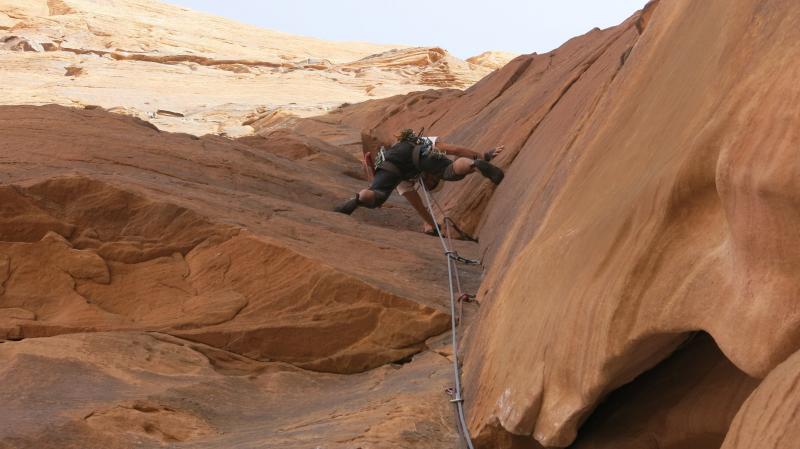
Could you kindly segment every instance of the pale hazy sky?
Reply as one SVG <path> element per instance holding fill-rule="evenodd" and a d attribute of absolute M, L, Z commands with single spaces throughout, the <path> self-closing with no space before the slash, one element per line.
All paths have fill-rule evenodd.
<path fill-rule="evenodd" d="M 620 23 L 645 4 L 645 0 L 378 0 L 167 0 L 167 2 L 279 31 L 331 40 L 359 41 L 420 46 L 440 46 L 463 59 L 491 49 L 517 53 L 545 52 L 557 47 L 570 38 L 584 33 L 595 27 L 604 28 Z"/>

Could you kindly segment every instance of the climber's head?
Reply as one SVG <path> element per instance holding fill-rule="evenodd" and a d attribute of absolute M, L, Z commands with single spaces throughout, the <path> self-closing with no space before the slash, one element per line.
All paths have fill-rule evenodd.
<path fill-rule="evenodd" d="M 399 142 L 408 141 L 414 141 L 417 137 L 417 136 L 412 129 L 408 128 L 403 130 L 396 136 Z"/>

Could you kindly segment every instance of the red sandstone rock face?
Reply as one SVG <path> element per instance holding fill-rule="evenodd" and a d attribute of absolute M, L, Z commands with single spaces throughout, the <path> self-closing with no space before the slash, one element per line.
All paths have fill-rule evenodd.
<path fill-rule="evenodd" d="M 569 446 L 581 425 L 608 394 L 663 361 L 696 330 L 706 330 L 738 371 L 761 379 L 800 347 L 800 317 L 794 304 L 798 293 L 797 164 L 793 163 L 800 138 L 797 132 L 798 56 L 800 17 L 792 1 L 656 2 L 620 26 L 576 38 L 549 54 L 520 57 L 465 92 L 424 92 L 397 99 L 374 116 L 369 138 L 386 141 L 399 129 L 409 127 L 477 148 L 505 142 L 508 150 L 497 162 L 508 169 L 505 182 L 495 190 L 478 177 L 449 188 L 441 198 L 464 228 L 478 232 L 489 269 L 481 287 L 482 310 L 465 351 L 465 379 L 470 425 L 482 446 L 540 444 L 556 447 Z M 703 410 L 714 438 L 696 440 L 697 447 L 717 447 L 733 415 L 734 405 Z M 679 436 L 684 425 L 672 420 L 658 439 L 666 444 L 693 444 Z M 619 447 L 626 436 L 605 434 L 607 447 Z M 748 389 L 731 384 L 725 388 L 740 401 Z M 713 402 L 710 386 L 694 393 Z M 681 413 L 681 404 L 659 413 L 671 416 Z"/>
<path fill-rule="evenodd" d="M 0 108 L 1 156 L 5 162 L 0 248 L 0 330 L 8 337 L 47 337 L 0 345 L 1 373 L 35 373 L 56 365 L 65 374 L 7 383 L 0 397 L 12 410 L 0 447 L 47 447 L 59 436 L 80 447 L 128 447 L 136 440 L 146 447 L 181 441 L 205 447 L 452 447 L 452 421 L 439 391 L 447 384 L 446 347 L 417 356 L 410 364 L 343 376 L 305 371 L 361 372 L 441 343 L 427 338 L 446 329 L 443 275 L 435 245 L 418 233 L 385 230 L 417 226 L 402 202 L 347 218 L 324 210 L 364 185 L 357 159 L 362 140 L 368 146 L 390 142 L 398 129 L 409 127 L 477 148 L 505 143 L 508 149 L 497 162 L 508 170 L 505 182 L 496 189 L 477 177 L 448 187 L 439 197 L 462 226 L 479 234 L 487 270 L 480 289 L 481 306 L 465 352 L 465 392 L 471 429 L 479 447 L 698 448 L 793 447 L 796 432 L 798 324 L 797 163 L 798 50 L 800 15 L 790 0 L 680 2 L 664 0 L 612 29 L 592 31 L 547 54 L 520 57 L 466 91 L 429 91 L 344 107 L 326 116 L 307 120 L 258 115 L 250 124 L 259 135 L 237 141 L 159 133 L 140 122 L 103 113 L 49 108 Z M 77 401 L 63 379 L 90 380 L 71 387 L 90 396 Z M 350 398 L 333 412 L 329 404 Z M 19 390 L 34 398 L 22 403 Z"/>
<path fill-rule="evenodd" d="M 100 110 L 21 106 L 0 108 L 0 159 L 4 164 L 0 194 L 0 370 L 1 379 L 0 446 L 4 448 L 78 447 L 91 448 L 157 447 L 176 442 L 215 447 L 350 447 L 445 447 L 456 438 L 445 389 L 450 383 L 450 365 L 438 337 L 449 328 L 446 272 L 436 239 L 406 229 L 414 225 L 407 206 L 393 200 L 386 210 L 346 217 L 329 211 L 333 204 L 360 186 L 358 160 L 320 140 L 280 132 L 238 141 L 160 132 L 142 121 Z M 478 272 L 462 271 L 466 288 L 476 289 Z M 461 251 L 475 251 L 469 244 L 461 244 Z M 297 147 L 308 148 L 309 155 L 298 154 Z"/>
<path fill-rule="evenodd" d="M 280 360 L 323 371 L 348 372 L 365 370 L 419 351 L 424 340 L 447 329 L 444 284 L 418 281 L 441 279 L 444 274 L 432 242 L 423 237 L 416 248 L 402 232 L 355 227 L 352 219 L 324 211 L 345 195 L 346 175 L 326 172 L 329 162 L 295 161 L 224 140 L 159 133 L 128 118 L 99 111 L 78 111 L 55 107 L 0 108 L 0 131 L 5 137 L 2 157 L 16 162 L 4 175 L 2 221 L 4 307 L 29 311 L 36 318 L 11 326 L 13 336 L 32 337 L 84 330 L 142 329 L 166 331 L 257 359 Z M 385 262 L 399 274 L 389 279 L 371 265 L 374 252 L 362 243 L 380 235 L 382 247 L 391 247 L 393 239 L 401 253 Z M 57 140 L 38 131 L 43 126 L 60 129 Z M 348 250 L 319 252 L 325 247 Z M 231 207 L 230 194 L 240 199 Z"/>
<path fill-rule="evenodd" d="M 665 2 L 660 4 L 623 66 L 571 145 L 569 170 L 551 172 L 547 189 L 527 192 L 517 203 L 543 209 L 528 239 L 513 236 L 537 216 L 503 207 L 513 217 L 508 239 L 497 250 L 489 280 L 484 283 L 485 304 L 465 364 L 471 424 L 477 435 L 498 431 L 530 436 L 547 446 L 567 446 L 573 439 L 576 431 L 604 395 L 661 361 L 694 329 L 708 330 L 724 353 L 741 371 L 761 378 L 800 346 L 799 317 L 793 304 L 798 290 L 797 273 L 795 195 L 796 165 L 790 162 L 800 137 L 789 123 L 798 119 L 787 101 L 797 97 L 797 47 L 784 44 L 797 39 L 800 20 L 791 2 L 739 2 L 733 7 L 730 2 Z M 515 194 L 513 180 L 496 192 L 500 206 Z"/>

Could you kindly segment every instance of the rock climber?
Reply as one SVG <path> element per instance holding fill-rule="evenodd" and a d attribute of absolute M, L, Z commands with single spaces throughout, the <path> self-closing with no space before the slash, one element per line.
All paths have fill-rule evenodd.
<path fill-rule="evenodd" d="M 404 129 L 398 137 L 398 142 L 389 148 L 380 150 L 375 161 L 375 175 L 369 188 L 360 191 L 355 196 L 336 207 L 335 211 L 349 215 L 359 207 L 376 208 L 381 206 L 389 197 L 394 189 L 402 185 L 405 192 L 413 190 L 412 182 L 417 179 L 429 190 L 433 190 L 443 181 L 458 181 L 476 170 L 496 184 L 503 180 L 504 174 L 502 170 L 489 162 L 504 149 L 502 145 L 491 149 L 482 154 L 465 147 L 443 142 L 436 137 L 427 137 L 419 136 L 409 129 Z M 421 215 L 425 212 L 418 195 L 416 197 L 419 203 L 415 205 L 413 195 L 404 195 Z M 433 224 L 428 217 L 425 223 L 432 228 Z M 448 155 L 457 156 L 456 160 L 451 160 Z"/>
<path fill-rule="evenodd" d="M 409 202 L 423 221 L 423 232 L 430 235 L 437 235 L 437 228 L 425 205 L 417 189 L 417 182 L 404 180 L 394 189 Z M 362 132 L 361 137 L 362 142 L 363 162 L 366 176 L 371 183 L 375 175 L 375 157 L 378 153 L 380 148 L 391 146 L 391 144 L 381 145 L 380 140 L 367 132 Z"/>

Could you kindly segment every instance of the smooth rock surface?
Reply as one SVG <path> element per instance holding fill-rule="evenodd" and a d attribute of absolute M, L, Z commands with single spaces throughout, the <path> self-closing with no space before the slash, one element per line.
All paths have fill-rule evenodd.
<path fill-rule="evenodd" d="M 375 107 L 367 123 L 365 142 L 387 143 L 398 130 L 408 127 L 480 150 L 504 142 L 507 150 L 496 162 L 507 170 L 505 182 L 495 189 L 478 177 L 446 186 L 439 198 L 461 227 L 479 236 L 487 272 L 480 289 L 481 312 L 465 349 L 465 387 L 470 426 L 482 447 L 523 444 L 562 447 L 572 444 L 578 429 L 607 395 L 667 358 L 688 336 L 699 330 L 709 333 L 736 368 L 751 377 L 762 378 L 800 347 L 800 315 L 794 303 L 800 288 L 796 274 L 800 270 L 795 153 L 799 143 L 797 103 L 800 13 L 792 1 L 653 2 L 620 26 L 586 33 L 548 54 L 521 56 L 464 92 L 423 92 L 387 100 Z"/>
<path fill-rule="evenodd" d="M 489 280 L 482 285 L 485 306 L 469 341 L 465 369 L 471 425 L 477 436 L 495 430 L 533 438 L 546 446 L 569 446 L 578 428 L 605 395 L 661 361 L 693 330 L 706 330 L 736 367 L 751 376 L 762 377 L 800 347 L 800 315 L 796 306 L 798 261 L 797 164 L 793 163 L 800 138 L 797 128 L 798 71 L 800 14 L 792 1 L 660 2 L 616 77 L 568 148 L 564 169 L 543 173 L 552 179 L 544 190 L 529 190 L 520 198 L 513 176 L 494 193 L 498 206 L 512 201 L 542 209 L 539 222 L 526 209 L 489 206 L 488 217 L 509 213 L 506 241 L 498 247 Z M 523 169 L 535 170 L 533 152 L 523 159 L 522 152 L 514 162 L 521 183 L 530 183 Z M 522 240 L 517 238 L 517 228 L 530 229 Z M 554 147 L 538 146 L 533 149 L 550 153 Z"/>

